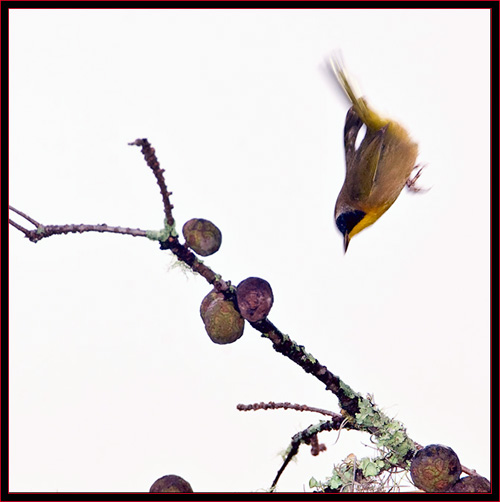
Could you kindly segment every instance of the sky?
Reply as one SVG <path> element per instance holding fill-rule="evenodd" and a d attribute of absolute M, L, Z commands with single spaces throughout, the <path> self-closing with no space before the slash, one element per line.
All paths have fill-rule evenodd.
<path fill-rule="evenodd" d="M 203 262 L 234 285 L 252 275 L 270 282 L 275 300 L 268 319 L 358 392 L 371 395 L 382 411 L 403 422 L 411 439 L 423 445 L 438 443 L 454 448 L 462 464 L 490 478 L 490 14 L 486 9 L 130 10 L 11 9 L 9 13 L 10 125 L 9 203 L 43 224 L 96 223 L 156 230 L 164 225 L 160 191 L 138 148 L 126 143 L 146 137 L 155 148 L 170 191 L 178 230 L 192 217 L 209 219 L 222 230 L 222 248 Z M 171 254 L 146 238 L 94 233 L 49 237 L 34 245 L 12 226 L 9 231 L 9 491 L 144 492 L 162 475 L 177 474 L 189 481 L 196 492 L 258 492 L 269 488 L 292 436 L 324 417 L 317 414 L 287 410 L 239 412 L 237 403 L 290 402 L 339 411 L 337 399 L 316 379 L 273 350 L 271 344 L 247 324 L 243 336 L 234 344 L 222 346 L 210 342 L 198 313 L 201 300 L 211 289 L 204 279 L 176 265 Z M 405 190 L 381 220 L 352 239 L 347 254 L 333 220 L 334 203 L 344 180 L 343 127 L 348 104 L 326 66 L 327 57 L 339 49 L 351 75 L 374 109 L 404 125 L 419 146 L 418 163 L 427 165 L 418 183 L 429 190 L 414 194 Z M 366 434 L 344 430 L 319 436 L 328 449 L 314 458 L 306 446 L 284 472 L 277 491 L 309 491 L 309 478 L 324 479 L 351 453 L 358 458 L 377 455 Z"/>

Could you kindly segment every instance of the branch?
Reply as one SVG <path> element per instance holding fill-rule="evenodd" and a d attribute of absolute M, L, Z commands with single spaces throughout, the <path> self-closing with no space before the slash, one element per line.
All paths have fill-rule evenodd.
<path fill-rule="evenodd" d="M 54 225 L 43 225 L 24 213 L 9 205 L 11 210 L 24 218 L 37 227 L 33 230 L 28 230 L 9 218 L 9 224 L 23 233 L 30 241 L 35 243 L 44 238 L 54 235 L 59 235 L 71 233 L 98 232 L 102 233 L 107 232 L 122 234 L 141 237 L 147 237 L 147 231 L 144 230 L 110 226 L 106 224 L 76 224 Z"/>
<path fill-rule="evenodd" d="M 24 218 L 38 228 L 39 227 L 42 225 L 35 220 L 30 217 L 26 214 L 20 211 L 9 205 L 9 209 L 13 211 Z M 12 224 L 17 228 L 17 225 L 13 223 Z"/>
<path fill-rule="evenodd" d="M 216 274 L 213 270 L 196 257 L 196 255 L 186 246 L 180 243 L 177 237 L 170 236 L 166 241 L 160 241 L 160 250 L 169 250 L 181 261 L 190 267 L 192 271 L 201 275 L 209 284 L 213 285 L 217 291 L 230 293 L 229 292 L 230 283 L 222 280 L 220 275 Z"/>
<path fill-rule="evenodd" d="M 374 435 L 379 446 L 387 448 L 391 453 L 387 458 L 389 464 L 399 466 L 407 464 L 417 447 L 407 435 L 403 425 L 382 413 L 374 403 L 355 392 L 337 376 L 303 348 L 277 329 L 268 318 L 255 322 L 250 322 L 251 326 L 271 341 L 274 350 L 285 356 L 322 382 L 338 399 L 343 414 L 334 416 L 330 424 L 341 419 L 347 419 L 348 427 L 369 432 Z M 28 230 L 12 220 L 8 222 L 24 234 L 30 241 L 35 242 L 52 235 L 93 231 L 98 232 L 109 232 L 144 237 L 158 241 L 162 250 L 169 250 L 180 260 L 201 276 L 218 291 L 223 292 L 226 299 L 238 307 L 235 299 L 234 288 L 200 260 L 194 254 L 187 246 L 179 242 L 172 211 L 173 207 L 169 198 L 172 193 L 168 191 L 156 154 L 147 139 L 138 139 L 128 144 L 142 147 L 141 151 L 147 164 L 151 168 L 159 186 L 163 201 L 165 216 L 165 228 L 157 232 L 120 227 L 112 227 L 105 224 L 91 225 L 43 225 L 24 213 L 12 207 L 10 209 L 34 225 L 36 230 Z M 296 438 L 293 448 L 298 450 L 301 441 Z M 308 430 L 299 434 L 301 438 L 313 433 Z"/>
<path fill-rule="evenodd" d="M 232 302 L 238 310 L 233 288 L 211 269 L 198 259 L 190 249 L 179 242 L 169 198 L 171 194 L 167 189 L 163 174 L 164 170 L 160 168 L 154 151 L 147 139 L 136 139 L 131 145 L 141 146 L 144 158 L 156 177 L 163 199 L 166 218 L 164 230 L 156 231 L 148 231 L 103 225 L 53 225 L 45 226 L 13 207 L 12 210 L 36 226 L 36 230 L 28 230 L 13 222 L 10 223 L 33 242 L 52 235 L 70 233 L 81 233 L 89 231 L 120 233 L 145 237 L 159 241 L 160 249 L 169 250 L 180 260 L 201 276 L 218 291 L 223 292 L 226 299 Z M 279 331 L 267 318 L 249 324 L 271 341 L 275 350 L 291 360 L 325 384 L 327 390 L 331 391 L 338 399 L 341 407 L 355 426 L 378 436 L 383 434 L 384 427 L 392 421 L 373 407 L 370 413 L 364 412 L 359 420 L 358 417 L 364 405 L 365 409 L 370 403 L 360 395 L 356 393 L 337 376 L 332 373 L 304 348 Z M 404 456 L 410 450 L 414 450 L 414 443 L 404 434 L 400 441 L 404 442 Z M 402 426 L 396 425 L 395 430 L 403 431 Z"/>
<path fill-rule="evenodd" d="M 338 430 L 343 427 L 352 428 L 347 423 L 346 425 L 344 419 L 340 414 L 338 416 L 328 421 L 322 421 L 317 424 L 311 425 L 309 427 L 293 436 L 291 443 L 287 450 L 286 456 L 282 465 L 275 477 L 271 486 L 270 491 L 273 492 L 282 474 L 292 459 L 298 452 L 301 444 L 309 444 L 317 442 L 317 434 L 324 431 Z"/>
<path fill-rule="evenodd" d="M 286 335 L 281 332 L 267 318 L 249 324 L 271 341 L 274 349 L 300 366 L 306 373 L 310 373 L 322 382 L 338 398 L 340 406 L 346 415 L 357 428 L 367 431 L 378 436 L 383 436 L 385 428 L 388 424 L 392 425 L 392 429 L 401 433 L 397 444 L 398 462 L 411 451 L 415 449 L 414 443 L 407 437 L 401 424 L 394 422 L 377 410 L 362 396 L 356 393 L 323 365 L 302 346 L 297 344 Z M 141 146 L 144 158 L 156 177 L 163 199 L 166 218 L 164 230 L 156 231 L 148 231 L 103 225 L 57 225 L 44 226 L 15 208 L 12 210 L 36 226 L 36 230 L 28 230 L 11 221 L 14 227 L 21 231 L 33 242 L 54 234 L 77 233 L 91 231 L 120 233 L 151 238 L 160 242 L 160 249 L 169 250 L 180 260 L 201 276 L 218 291 L 223 292 L 226 299 L 232 302 L 238 310 L 233 288 L 211 269 L 198 259 L 190 249 L 179 242 L 169 198 L 171 194 L 167 189 L 163 174 L 164 170 L 160 168 L 154 151 L 147 139 L 136 139 L 131 145 Z"/>
<path fill-rule="evenodd" d="M 331 417 L 343 419 L 342 415 L 332 412 L 331 411 L 313 407 L 306 405 L 292 404 L 288 402 L 281 403 L 277 403 L 270 401 L 272 402 L 264 403 L 264 402 L 245 405 L 246 404 L 238 404 L 236 408 L 240 411 L 254 411 L 258 410 L 279 409 L 290 409 L 301 412 L 306 411 L 319 413 Z"/>
<path fill-rule="evenodd" d="M 250 323 L 255 329 L 262 333 L 263 337 L 267 338 L 272 342 L 274 350 L 280 353 L 302 367 L 306 373 L 310 373 L 326 385 L 326 389 L 335 394 L 340 402 L 340 406 L 352 416 L 359 412 L 359 406 L 358 401 L 360 396 L 356 395 L 348 386 L 341 381 L 339 377 L 330 372 L 326 366 L 320 364 L 318 360 L 313 356 L 305 351 L 304 346 L 298 344 L 282 333 L 273 325 L 269 319 L 266 318 L 260 321 Z"/>
<path fill-rule="evenodd" d="M 175 229 L 175 222 L 172 211 L 174 207 L 170 202 L 170 197 L 173 193 L 168 191 L 164 175 L 164 169 L 161 169 L 154 149 L 146 138 L 138 139 L 127 144 L 134 146 L 139 146 L 148 166 L 151 168 L 156 178 L 162 197 L 165 216 L 165 226 L 169 231 L 165 238 L 159 235 L 160 249 L 165 250 L 169 250 L 181 261 L 187 265 L 195 272 L 201 275 L 210 284 L 214 286 L 217 291 L 227 291 L 229 288 L 229 284 L 222 280 L 219 275 L 213 271 L 200 260 L 196 256 L 188 247 L 180 243 L 178 239 L 178 235 Z"/>

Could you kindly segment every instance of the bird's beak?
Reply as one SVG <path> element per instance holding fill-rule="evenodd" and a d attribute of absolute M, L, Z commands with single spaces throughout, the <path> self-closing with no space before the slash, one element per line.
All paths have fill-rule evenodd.
<path fill-rule="evenodd" d="M 349 234 L 346 232 L 344 235 L 344 252 L 346 253 L 350 240 Z"/>

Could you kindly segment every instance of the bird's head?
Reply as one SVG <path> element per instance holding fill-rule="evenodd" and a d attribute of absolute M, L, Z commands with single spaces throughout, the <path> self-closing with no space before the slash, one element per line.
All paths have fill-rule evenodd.
<path fill-rule="evenodd" d="M 357 233 L 362 229 L 361 225 L 366 216 L 365 212 L 361 210 L 351 209 L 347 209 L 336 216 L 336 224 L 339 230 L 344 236 L 344 250 L 346 253 L 351 237 Z"/>

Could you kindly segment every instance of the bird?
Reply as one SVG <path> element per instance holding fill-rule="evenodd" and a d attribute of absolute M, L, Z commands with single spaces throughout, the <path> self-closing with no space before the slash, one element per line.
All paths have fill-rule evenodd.
<path fill-rule="evenodd" d="M 421 170 L 411 179 L 411 174 L 417 167 L 418 145 L 412 139 L 404 127 L 394 120 L 382 117 L 370 107 L 364 97 L 360 97 L 348 75 L 341 59 L 331 57 L 330 62 L 334 75 L 352 105 L 347 112 L 344 129 L 344 140 L 346 171 L 345 180 L 336 202 L 334 215 L 335 223 L 344 238 L 344 252 L 346 252 L 352 237 L 379 219 L 394 203 L 405 186 L 417 192 L 415 181 L 420 175 Z M 355 144 L 362 125 L 366 125 L 366 134 L 357 148 Z"/>

